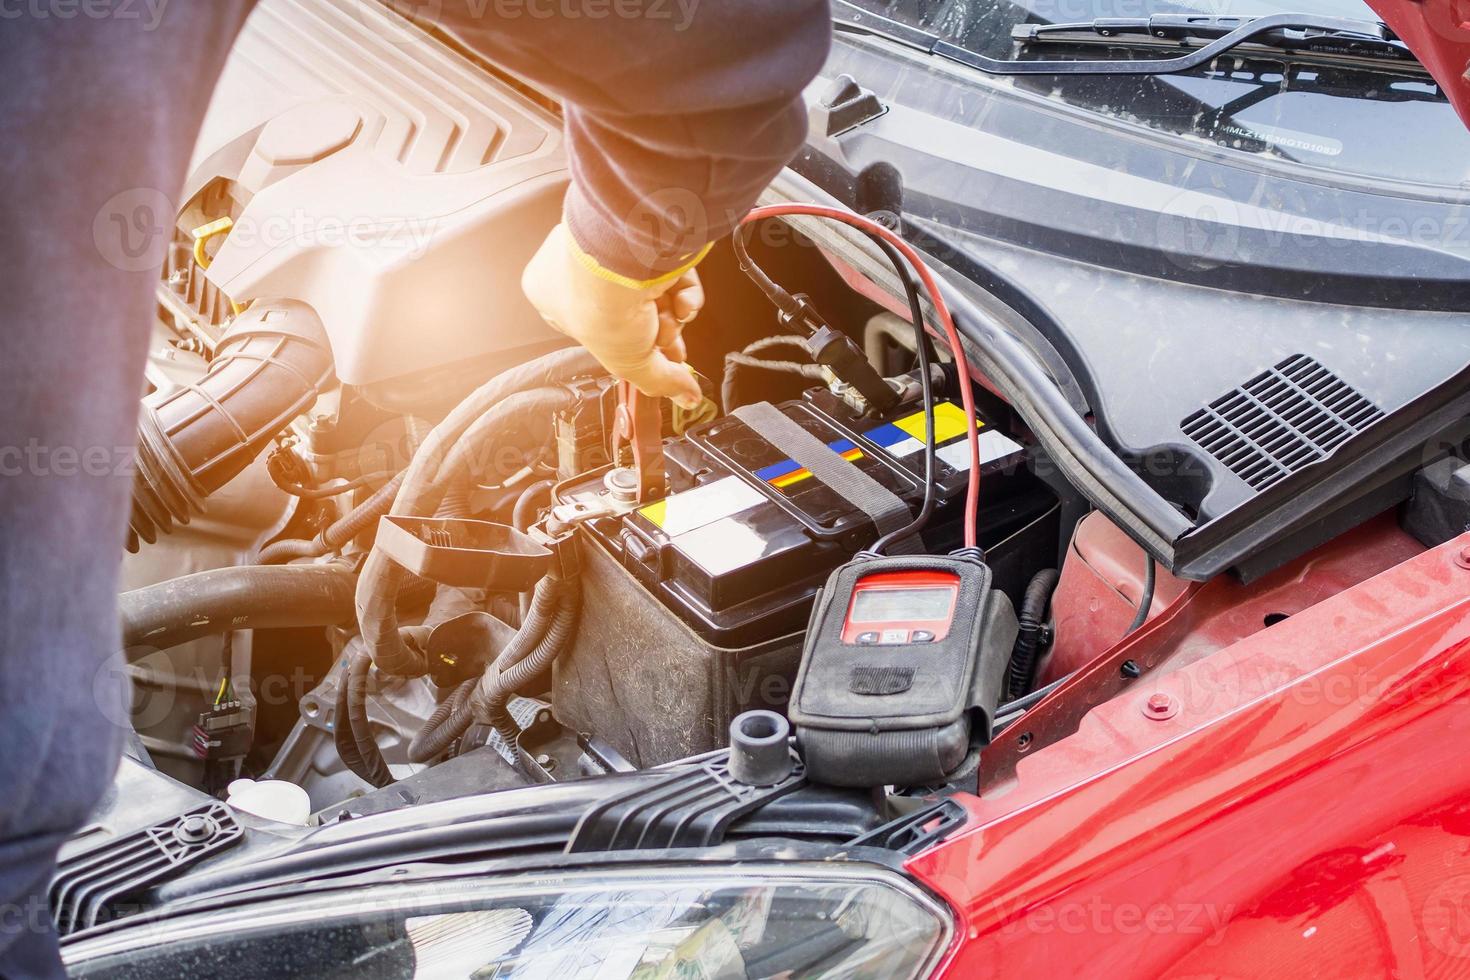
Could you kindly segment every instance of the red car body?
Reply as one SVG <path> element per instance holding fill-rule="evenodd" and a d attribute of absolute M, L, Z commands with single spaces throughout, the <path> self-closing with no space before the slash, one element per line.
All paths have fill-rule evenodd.
<path fill-rule="evenodd" d="M 1259 605 L 1249 588 L 1216 581 L 1189 589 L 1149 624 L 1082 670 L 986 752 L 999 787 L 964 800 L 970 818 L 963 830 L 909 862 L 909 871 L 960 910 L 961 921 L 944 976 L 1025 976 L 1071 969 L 1084 976 L 1251 977 L 1432 977 L 1470 974 L 1470 615 L 1470 535 L 1411 558 L 1233 642 L 1092 708 L 1072 733 L 1055 709 L 1122 658 L 1163 665 L 1198 634 Z M 1259 593 L 1311 592 L 1340 571 L 1354 549 L 1392 549 L 1396 528 L 1379 521 L 1274 576 L 1281 581 Z"/>
<path fill-rule="evenodd" d="M 908 870 L 956 908 L 960 920 L 940 976 L 1387 977 L 1470 976 L 1470 534 L 1425 552 L 1385 515 L 1248 587 L 1225 579 L 1195 585 L 1161 577 L 1155 613 L 1141 629 L 1112 647 L 1059 648 L 1044 669 L 1048 679 L 1076 673 L 985 750 L 981 796 L 963 797 L 967 825 L 908 862 Z M 1108 524 L 1083 522 L 1052 607 L 1056 618 L 1086 619 L 1087 628 L 1057 631 L 1073 637 L 1121 636 L 1141 589 L 1137 548 Z M 1470 125 L 1470 0 L 1370 0 L 1370 4 L 1418 55 Z M 1130 681 L 1128 660 L 1150 669 Z"/>
<path fill-rule="evenodd" d="M 1365 0 L 1411 49 L 1439 83 L 1463 119 L 1470 126 L 1470 0 Z"/>

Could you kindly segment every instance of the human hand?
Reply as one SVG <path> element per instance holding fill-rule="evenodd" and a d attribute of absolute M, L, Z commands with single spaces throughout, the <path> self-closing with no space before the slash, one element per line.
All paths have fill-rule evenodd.
<path fill-rule="evenodd" d="M 682 407 L 693 409 L 703 397 L 691 371 L 683 363 L 687 354 L 681 332 L 704 306 L 704 293 L 697 271 L 691 269 L 670 281 L 639 289 L 602 278 L 585 261 L 564 225 L 556 225 L 523 271 L 522 288 L 533 306 L 549 325 L 586 347 L 613 376 L 628 381 L 646 395 L 671 398 Z"/>

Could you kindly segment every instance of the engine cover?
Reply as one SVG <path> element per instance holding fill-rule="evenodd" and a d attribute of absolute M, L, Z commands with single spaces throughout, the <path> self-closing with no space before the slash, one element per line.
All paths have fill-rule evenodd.
<path fill-rule="evenodd" d="M 365 385 L 484 355 L 539 345 L 552 335 L 521 295 L 519 273 L 546 231 L 557 221 L 568 178 L 559 120 L 544 107 L 382 5 L 360 0 L 261 0 L 237 40 L 206 115 L 186 190 L 182 232 L 217 216 L 199 203 L 224 201 L 234 223 L 213 258 L 206 275 L 234 301 L 290 297 L 315 308 L 330 336 L 338 378 L 348 384 Z"/>

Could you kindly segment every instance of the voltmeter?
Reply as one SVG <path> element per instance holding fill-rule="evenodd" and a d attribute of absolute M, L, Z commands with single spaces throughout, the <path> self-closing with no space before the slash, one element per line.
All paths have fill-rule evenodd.
<path fill-rule="evenodd" d="M 976 554 L 856 559 L 834 571 L 815 603 L 789 710 L 810 778 L 836 786 L 934 785 L 959 769 L 974 748 L 987 741 L 1017 630 L 1015 614 L 1006 595 L 991 588 L 991 571 Z"/>

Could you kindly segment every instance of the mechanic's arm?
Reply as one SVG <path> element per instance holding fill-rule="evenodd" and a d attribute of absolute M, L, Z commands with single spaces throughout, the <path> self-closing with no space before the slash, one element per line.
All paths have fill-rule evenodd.
<path fill-rule="evenodd" d="M 695 267 L 713 241 L 730 230 L 800 145 L 808 129 L 800 94 L 826 58 L 831 32 L 828 0 L 519 0 L 488 4 L 481 0 L 444 0 L 440 24 L 491 61 L 556 93 L 566 103 L 566 127 L 572 179 L 562 219 L 528 266 L 522 281 L 527 295 L 549 323 L 588 347 L 610 371 L 649 393 L 697 402 L 699 389 L 683 366 L 682 329 L 704 302 Z"/>

